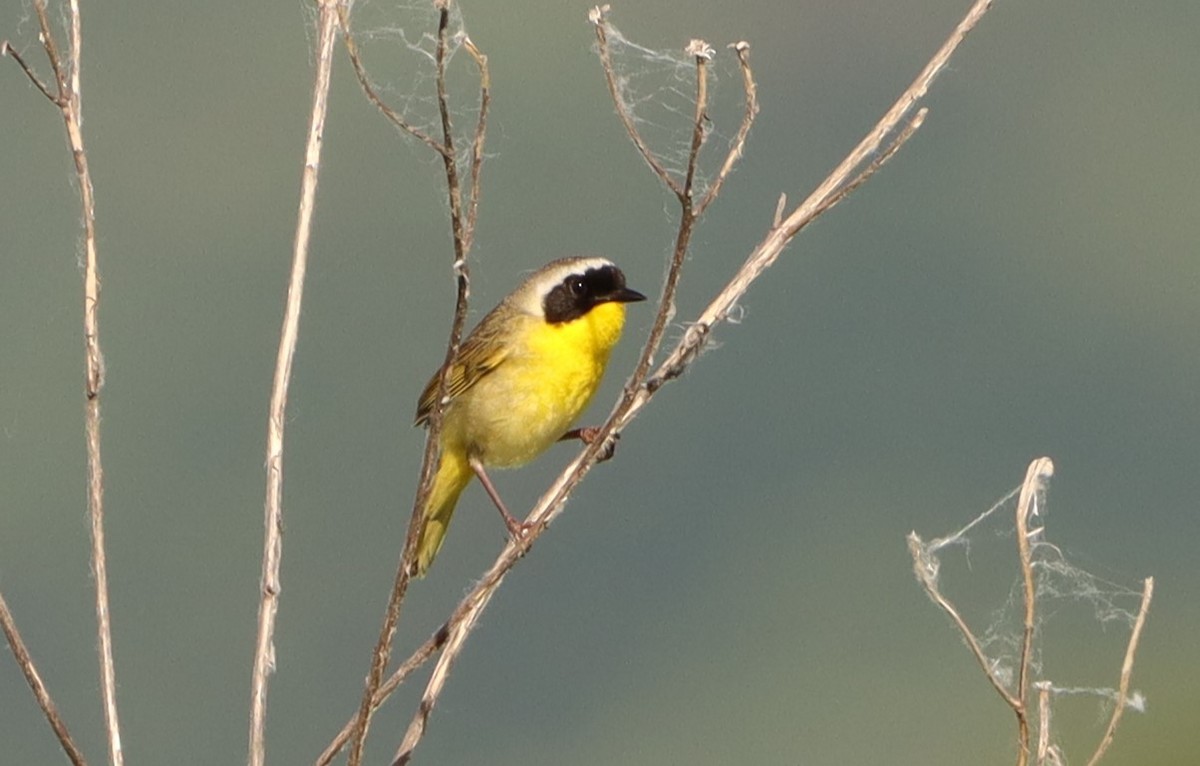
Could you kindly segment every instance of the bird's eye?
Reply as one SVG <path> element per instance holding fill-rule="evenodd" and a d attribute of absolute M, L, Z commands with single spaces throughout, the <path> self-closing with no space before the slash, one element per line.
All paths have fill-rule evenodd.
<path fill-rule="evenodd" d="M 587 285 L 585 281 L 582 277 L 573 277 L 568 280 L 568 288 L 572 295 L 576 297 L 583 297 L 587 292 Z"/>

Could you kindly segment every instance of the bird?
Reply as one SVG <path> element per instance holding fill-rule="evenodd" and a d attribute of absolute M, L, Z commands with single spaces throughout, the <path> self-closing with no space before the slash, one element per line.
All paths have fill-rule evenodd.
<path fill-rule="evenodd" d="M 611 353 L 623 330 L 626 304 L 646 300 L 644 295 L 627 287 L 625 275 L 612 261 L 601 257 L 572 257 L 554 260 L 531 274 L 475 326 L 450 364 L 438 448 L 437 466 L 429 496 L 421 511 L 420 529 L 410 573 L 423 578 L 441 547 L 459 497 L 473 477 L 477 477 L 503 517 L 510 534 L 518 538 L 526 528 L 508 512 L 485 469 L 517 467 L 530 462 L 559 440 L 577 438 L 587 442 L 595 438 L 596 428 L 568 430 L 596 393 Z M 432 376 L 419 397 L 415 420 L 416 426 L 428 426 L 438 397 L 443 368 Z"/>

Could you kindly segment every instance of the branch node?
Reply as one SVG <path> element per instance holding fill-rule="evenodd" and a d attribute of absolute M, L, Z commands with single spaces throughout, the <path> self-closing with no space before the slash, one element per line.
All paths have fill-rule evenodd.
<path fill-rule="evenodd" d="M 785 209 L 787 204 L 787 193 L 781 193 L 774 214 L 771 229 L 777 229 L 781 226 Z"/>

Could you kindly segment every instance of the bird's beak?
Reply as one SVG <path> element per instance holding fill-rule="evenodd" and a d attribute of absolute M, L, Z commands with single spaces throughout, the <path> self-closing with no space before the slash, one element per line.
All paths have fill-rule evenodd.
<path fill-rule="evenodd" d="M 607 297 L 609 301 L 622 303 L 637 302 L 646 300 L 646 296 L 636 291 L 625 287 L 624 286 Z"/>

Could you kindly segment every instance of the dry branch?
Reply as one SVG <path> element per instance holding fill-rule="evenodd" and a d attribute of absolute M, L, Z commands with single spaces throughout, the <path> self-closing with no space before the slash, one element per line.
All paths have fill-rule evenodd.
<path fill-rule="evenodd" d="M 1113 711 L 1105 732 L 1096 750 L 1088 762 L 1087 766 L 1095 766 L 1103 756 L 1112 742 L 1117 728 L 1122 717 L 1129 698 L 1129 690 L 1135 658 L 1153 594 L 1154 586 L 1153 576 L 1144 580 L 1141 602 L 1128 643 L 1122 666 L 1117 694 L 1114 703 Z"/>
<path fill-rule="evenodd" d="M 283 511 L 282 504 L 284 432 L 289 385 L 298 338 L 299 324 L 328 101 L 334 42 L 336 38 L 339 0 L 320 0 L 318 26 L 316 66 L 290 279 L 274 374 L 268 421 L 266 460 L 267 477 L 264 510 L 264 541 L 257 636 L 253 661 L 248 763 L 252 766 L 261 766 L 265 761 L 265 720 L 269 677 L 274 669 L 274 629 L 281 588 L 280 569 L 282 554 Z"/>
<path fill-rule="evenodd" d="M 490 77 L 487 58 L 471 40 L 464 36 L 463 44 L 474 60 L 479 72 L 480 92 L 477 119 L 471 146 L 467 188 L 463 189 L 451 118 L 446 73 L 449 56 L 450 0 L 435 0 L 438 16 L 435 86 L 442 134 L 440 142 L 414 128 L 404 116 L 386 104 L 373 89 L 350 31 L 348 13 L 341 15 L 342 28 L 359 81 L 367 97 L 397 126 L 422 140 L 441 156 L 446 177 L 454 252 L 452 268 L 456 283 L 455 308 L 434 407 L 430 416 L 418 487 L 404 546 L 356 715 L 349 726 L 348 739 L 350 743 L 349 766 L 360 765 L 371 718 L 380 701 L 380 690 L 390 658 L 395 633 L 411 576 L 423 519 L 423 511 L 433 484 L 446 395 L 453 363 L 459 354 L 469 306 L 470 280 L 468 257 L 474 239 L 481 185 L 481 176 L 490 100 Z M 326 752 L 340 748 L 332 742 Z"/>
<path fill-rule="evenodd" d="M 37 702 L 71 763 L 75 766 L 86 766 L 86 760 L 69 733 L 68 729 L 40 675 L 29 651 L 21 637 L 6 601 L 0 593 L 0 628 L 4 633 L 11 650 Z"/>
<path fill-rule="evenodd" d="M 659 179 L 678 197 L 683 191 L 682 187 L 670 174 L 649 147 L 638 130 L 632 115 L 624 105 L 611 57 L 608 42 L 608 26 L 604 20 L 610 6 L 605 5 L 593 8 L 589 13 L 589 20 L 594 26 L 599 46 L 598 51 L 606 83 L 611 99 L 616 107 L 618 116 L 639 153 Z"/>
<path fill-rule="evenodd" d="M 1029 755 L 1030 737 L 1027 704 L 1029 685 L 1029 674 L 1036 624 L 1037 587 L 1035 579 L 1029 523 L 1030 518 L 1039 513 L 1038 498 L 1044 494 L 1046 483 L 1053 474 L 1053 462 L 1048 458 L 1042 457 L 1029 465 L 1021 490 L 1016 511 L 1015 525 L 1019 562 L 1023 585 L 1024 611 L 1022 623 L 1022 638 L 1015 697 L 1018 703 L 1012 707 L 1018 724 L 1018 766 L 1025 766 Z"/>
<path fill-rule="evenodd" d="M 59 110 L 63 119 L 78 181 L 84 228 L 84 267 L 83 322 L 85 353 L 85 435 L 88 471 L 87 491 L 89 524 L 92 544 L 91 564 L 95 582 L 95 603 L 102 700 L 110 764 L 121 766 L 123 759 L 116 695 L 116 678 L 113 653 L 104 528 L 104 481 L 101 457 L 100 394 L 104 381 L 104 365 L 99 343 L 98 314 L 100 286 L 99 280 L 94 191 L 82 130 L 81 50 L 82 46 L 82 26 L 78 0 L 69 0 L 67 17 L 69 45 L 65 59 L 61 54 L 51 27 L 45 0 L 33 0 L 39 27 L 39 37 L 54 75 L 54 91 L 41 81 L 23 59 L 5 43 L 0 44 L 0 52 L 13 57 L 30 80 Z"/>
<path fill-rule="evenodd" d="M 343 39 L 351 64 L 361 88 L 369 101 L 380 110 L 383 115 L 399 129 L 421 141 L 434 151 L 442 155 L 446 154 L 448 150 L 433 137 L 410 123 L 405 116 L 388 105 L 380 95 L 371 80 L 365 68 L 357 42 L 351 31 L 350 7 L 346 6 L 339 6 L 339 22 L 343 35 Z"/>
<path fill-rule="evenodd" d="M 770 266 L 802 228 L 842 199 L 884 164 L 919 126 L 924 113 L 908 117 L 950 56 L 991 5 L 990 0 L 978 0 L 935 56 L 868 135 L 807 200 L 770 231 L 723 290 L 714 299 L 654 373 L 646 377 L 651 355 L 644 355 L 645 371 L 641 362 L 613 410 L 599 430 L 599 436 L 568 465 L 534 507 L 526 522 L 532 527 L 521 541 L 509 541 L 496 560 L 460 603 L 449 623 L 451 637 L 441 654 L 404 741 L 393 763 L 407 763 L 425 728 L 428 717 L 468 633 L 509 570 L 562 510 L 569 495 L 595 464 L 613 438 L 638 414 L 662 384 L 680 375 L 708 341 L 713 327 L 727 317 L 730 310 L 758 276 Z M 690 203 L 685 188 L 676 185 L 638 137 L 631 120 L 622 118 L 636 147 L 663 182 Z M 688 233 L 686 204 L 672 260 L 679 258 L 681 242 L 686 253 Z M 606 9 L 596 8 L 589 17 L 600 28 Z M 670 310 L 670 287 L 666 287 L 659 311 Z M 619 100 L 613 81 L 606 75 L 611 93 Z M 646 348 L 651 348 L 656 342 L 652 333 Z M 611 68 L 601 52 L 602 67 Z M 883 148 L 883 140 L 894 135 L 889 145 Z M 698 88 L 698 98 L 705 94 Z M 740 156 L 740 143 L 735 148 Z"/>
<path fill-rule="evenodd" d="M 941 591 L 938 581 L 939 561 L 933 553 L 948 543 L 959 541 L 966 532 L 1000 507 L 1000 502 L 950 537 L 937 539 L 926 545 L 915 532 L 909 534 L 908 543 L 916 576 L 929 597 L 950 616 L 988 681 L 1013 712 L 1017 722 L 1017 766 L 1027 766 L 1032 751 L 1038 765 L 1064 763 L 1062 753 L 1051 742 L 1051 698 L 1057 690 L 1049 681 L 1032 682 L 1030 678 L 1037 622 L 1038 566 L 1033 557 L 1034 542 L 1041 532 L 1040 528 L 1030 528 L 1031 519 L 1041 514 L 1040 504 L 1047 482 L 1054 472 L 1053 461 L 1043 456 L 1030 464 L 1021 487 L 1015 515 L 1015 533 L 1022 588 L 1022 631 L 1014 691 L 1008 688 L 1002 668 L 986 656 L 976 634 L 968 625 L 957 608 Z M 1153 593 L 1153 577 L 1144 581 L 1139 610 L 1133 624 L 1122 667 L 1118 689 L 1114 696 L 1114 709 L 1105 732 L 1087 766 L 1097 765 L 1111 743 L 1125 708 L 1129 703 L 1129 687 L 1135 657 Z M 1031 688 L 1037 692 L 1038 716 L 1038 736 L 1036 748 L 1032 748 L 1029 715 Z"/>
<path fill-rule="evenodd" d="M 992 687 L 1011 709 L 1016 710 L 1021 707 L 1021 701 L 1009 691 L 991 664 L 981 646 L 975 633 L 968 625 L 954 604 L 942 594 L 937 583 L 937 572 L 926 559 L 924 543 L 916 533 L 912 531 L 907 538 L 909 549 L 914 561 L 914 573 L 928 595 L 953 621 Z"/>
<path fill-rule="evenodd" d="M 915 532 L 908 534 L 908 544 L 917 578 L 930 598 L 950 616 L 989 682 L 1013 712 L 1018 725 L 1018 766 L 1024 766 L 1028 761 L 1030 741 L 1027 698 L 1029 687 L 1028 673 L 1032 655 L 1036 606 L 1036 589 L 1028 523 L 1030 516 L 1038 512 L 1038 499 L 1044 491 L 1046 482 L 1053 474 L 1053 462 L 1045 457 L 1033 461 L 1028 467 L 1018 500 L 1015 520 L 1019 565 L 1022 576 L 1024 601 L 1022 640 L 1016 691 L 1009 691 L 998 668 L 987 658 L 974 631 L 969 627 L 957 608 L 941 591 L 937 581 L 937 562 L 926 554 L 934 546 L 926 546 Z"/>

